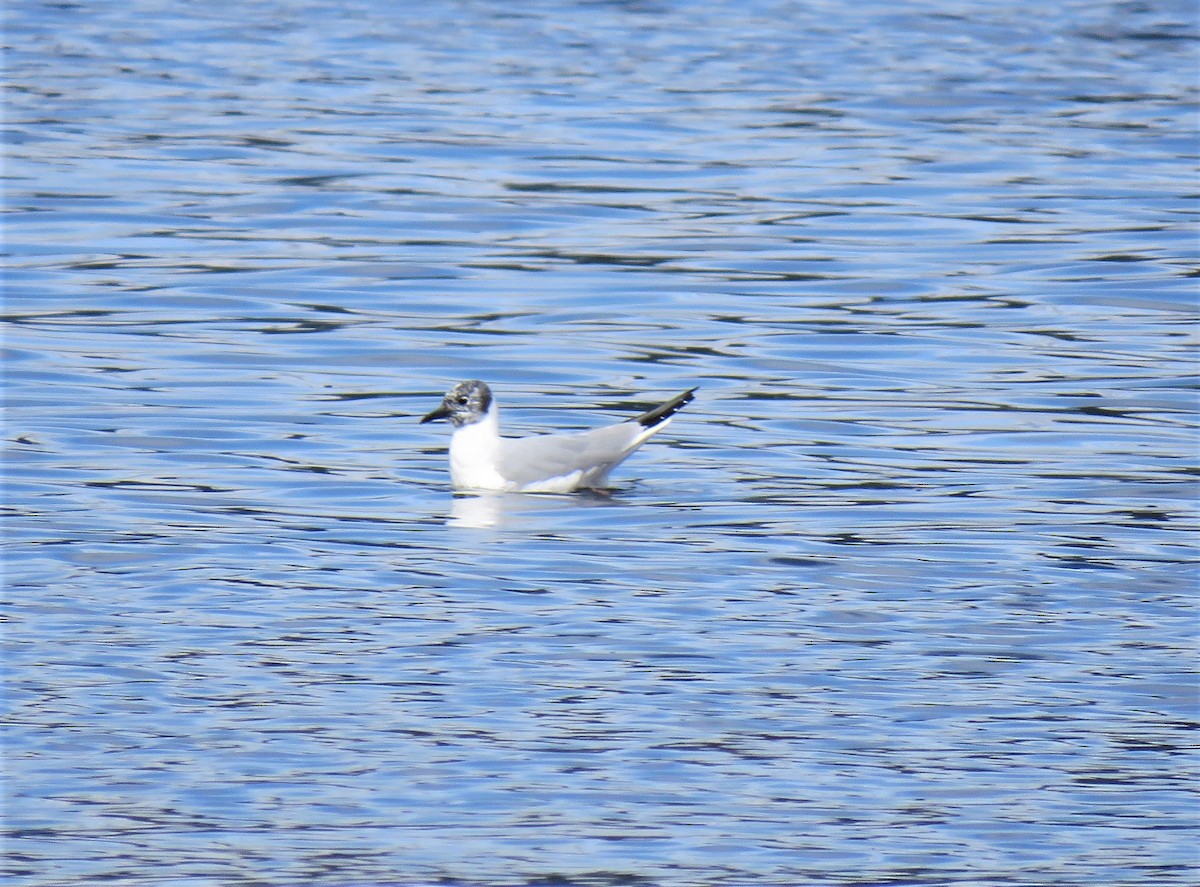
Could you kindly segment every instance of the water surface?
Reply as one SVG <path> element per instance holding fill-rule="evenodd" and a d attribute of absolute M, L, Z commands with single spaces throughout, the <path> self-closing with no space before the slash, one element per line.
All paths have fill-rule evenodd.
<path fill-rule="evenodd" d="M 7 460 L 5 842 L 10 883 L 607 885 L 1190 884 L 1198 878 L 1196 769 L 1195 85 L 1195 12 L 1188 4 L 678 3 L 444 3 L 408 9 L 365 0 L 336 6 L 268 1 L 237 12 L 185 4 L 21 4 L 9 10 L 5 310 Z M 698 399 L 616 474 L 612 496 L 453 496 L 448 484 L 445 430 L 415 423 L 454 381 L 488 379 L 512 431 L 595 427 L 698 384 Z"/>

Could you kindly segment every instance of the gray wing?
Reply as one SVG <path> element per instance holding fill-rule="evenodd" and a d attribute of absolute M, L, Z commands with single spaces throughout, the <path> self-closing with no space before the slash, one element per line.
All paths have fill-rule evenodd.
<path fill-rule="evenodd" d="M 580 471 L 586 472 L 602 467 L 611 468 L 633 452 L 646 436 L 647 429 L 635 422 L 626 422 L 576 434 L 548 435 L 502 440 L 499 465 L 500 472 L 507 480 L 523 485 Z"/>

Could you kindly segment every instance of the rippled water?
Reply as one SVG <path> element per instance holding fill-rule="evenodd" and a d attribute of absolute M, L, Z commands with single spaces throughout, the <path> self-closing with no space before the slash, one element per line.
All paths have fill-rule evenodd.
<path fill-rule="evenodd" d="M 1200 876 L 1196 839 L 1196 287 L 1194 10 L 1189 3 L 580 3 L 312 4 L 231 5 L 14 3 L 8 10 L 5 326 L 7 464 L 5 838 L 8 883 L 610 885 L 1191 884 Z M 595 426 L 698 384 L 698 400 L 615 474 L 613 496 L 452 496 L 442 428 L 415 424 L 451 383 L 472 376 L 492 382 L 512 430 Z"/>

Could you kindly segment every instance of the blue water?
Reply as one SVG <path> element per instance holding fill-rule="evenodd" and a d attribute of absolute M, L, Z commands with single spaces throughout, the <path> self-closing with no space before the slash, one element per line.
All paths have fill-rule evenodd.
<path fill-rule="evenodd" d="M 17 885 L 822 885 L 1190 885 L 1200 879 L 1197 733 L 1196 19 L 1191 3 L 544 3 L 132 3 L 9 4 L 5 178 L 5 700 L 3 816 L 6 882 Z M 453 496 L 443 427 L 416 424 L 453 382 L 486 378 L 512 432 L 595 427 L 698 384 L 697 401 L 614 475 L 612 496 Z"/>

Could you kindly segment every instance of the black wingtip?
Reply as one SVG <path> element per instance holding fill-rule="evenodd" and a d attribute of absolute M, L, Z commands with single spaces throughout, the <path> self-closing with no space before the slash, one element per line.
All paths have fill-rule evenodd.
<path fill-rule="evenodd" d="M 688 403 L 692 401 L 697 388 L 693 387 L 659 406 L 652 409 L 637 417 L 635 421 L 645 427 L 651 427 L 660 423 L 671 416 Z"/>

